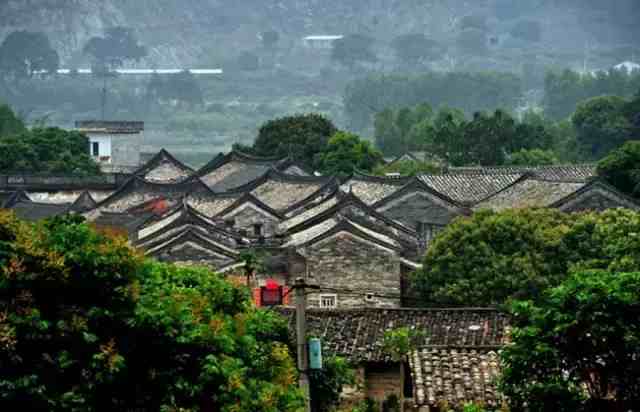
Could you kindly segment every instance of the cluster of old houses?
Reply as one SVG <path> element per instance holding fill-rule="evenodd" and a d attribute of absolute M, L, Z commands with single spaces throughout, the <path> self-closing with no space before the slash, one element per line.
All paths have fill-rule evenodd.
<path fill-rule="evenodd" d="M 407 297 L 407 276 L 420 266 L 421 256 L 436 234 L 454 219 L 481 209 L 497 210 L 526 207 L 548 207 L 570 212 L 621 207 L 640 210 L 638 203 L 596 178 L 593 165 L 581 165 L 517 168 L 457 168 L 442 174 L 413 177 L 378 177 L 357 173 L 345 179 L 311 174 L 291 159 L 258 158 L 234 151 L 218 155 L 197 171 L 162 150 L 133 172 L 97 181 L 0 176 L 0 207 L 11 209 L 20 217 L 31 220 L 67 213 L 81 213 L 96 226 L 126 232 L 133 246 L 160 260 L 183 265 L 204 265 L 230 276 L 245 276 L 246 251 L 260 256 L 262 264 L 250 282 L 257 304 L 290 303 L 290 297 L 272 296 L 273 285 L 284 291 L 300 276 L 320 287 L 308 296 L 311 333 L 323 337 L 326 350 L 348 357 L 359 365 L 360 390 L 351 393 L 351 399 L 370 397 L 382 402 L 394 394 L 406 410 L 430 411 L 475 400 L 493 406 L 501 403 L 494 384 L 499 368 L 496 351 L 508 340 L 509 318 L 495 309 L 481 308 L 415 309 Z M 427 332 L 407 362 L 395 362 L 382 349 L 383 332 L 403 326 Z"/>

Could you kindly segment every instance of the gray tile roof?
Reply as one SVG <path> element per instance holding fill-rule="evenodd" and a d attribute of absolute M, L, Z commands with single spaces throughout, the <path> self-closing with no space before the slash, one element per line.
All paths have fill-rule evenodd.
<path fill-rule="evenodd" d="M 133 174 L 141 177 L 147 181 L 161 183 L 172 183 L 179 182 L 192 175 L 194 171 L 188 166 L 178 160 L 167 151 L 162 149 Z"/>
<path fill-rule="evenodd" d="M 487 209 L 498 211 L 513 208 L 540 207 L 550 207 L 555 203 L 584 187 L 587 183 L 566 182 L 542 180 L 534 177 L 524 177 L 508 187 L 484 200 L 477 203 L 473 208 L 474 210 Z"/>
<path fill-rule="evenodd" d="M 371 205 L 390 195 L 397 190 L 409 182 L 413 178 L 401 177 L 385 177 L 371 176 L 360 173 L 355 173 L 341 185 L 342 190 L 346 192 L 351 192 L 367 204 Z"/>
<path fill-rule="evenodd" d="M 485 405 L 492 409 L 500 406 L 503 400 L 496 387 L 500 372 L 500 363 L 497 351 L 492 350 L 429 348 L 423 348 L 412 352 L 409 356 L 409 363 L 414 389 L 414 402 L 417 407 L 427 406 L 436 407 L 445 402 L 452 407 L 460 407 L 465 404 L 472 402 Z"/>
<path fill-rule="evenodd" d="M 585 181 L 596 176 L 596 164 L 570 164 L 566 165 L 530 166 L 504 166 L 482 167 L 451 167 L 448 172 L 452 174 L 471 174 L 475 175 L 480 174 L 496 175 L 507 174 L 519 174 L 530 173 L 539 178 L 547 180 L 572 181 Z"/>
<path fill-rule="evenodd" d="M 222 192 L 234 189 L 247 184 L 258 178 L 267 172 L 272 168 L 285 161 L 285 158 L 260 158 L 245 154 L 234 150 L 225 155 L 221 153 L 195 173 L 212 189 L 217 192 Z"/>
<path fill-rule="evenodd" d="M 449 174 L 429 175 L 419 175 L 419 179 L 435 190 L 462 204 L 469 205 L 484 199 L 496 193 L 512 184 L 523 176 L 523 174 L 501 173 L 447 173 Z"/>
<path fill-rule="evenodd" d="M 416 346 L 423 348 L 442 349 L 497 350 L 508 342 L 509 326 L 509 316 L 497 310 L 480 308 L 422 309 L 398 309 L 365 308 L 361 309 L 308 310 L 308 329 L 311 335 L 319 336 L 323 340 L 323 345 L 333 353 L 346 357 L 353 361 L 390 361 L 390 355 L 383 350 L 383 340 L 385 332 L 402 327 L 408 327 L 413 330 L 425 332 Z M 289 320 L 290 329 L 295 335 L 295 314 L 294 310 L 282 309 Z"/>

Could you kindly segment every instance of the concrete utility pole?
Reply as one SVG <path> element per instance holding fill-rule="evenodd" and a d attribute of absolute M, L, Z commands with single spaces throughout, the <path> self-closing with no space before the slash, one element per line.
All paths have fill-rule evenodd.
<path fill-rule="evenodd" d="M 305 412 L 310 412 L 310 396 L 308 372 L 308 356 L 306 340 L 306 331 L 307 327 L 306 320 L 306 300 L 305 291 L 307 287 L 304 278 L 297 278 L 294 285 L 296 302 L 296 327 L 297 349 L 297 356 L 299 375 L 299 385 L 303 393 L 305 400 Z"/>

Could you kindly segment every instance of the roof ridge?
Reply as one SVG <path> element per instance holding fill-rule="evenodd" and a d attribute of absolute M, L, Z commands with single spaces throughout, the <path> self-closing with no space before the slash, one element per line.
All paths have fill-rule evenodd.
<path fill-rule="evenodd" d="M 180 161 L 167 150 L 165 148 L 161 148 L 153 157 L 146 162 L 132 173 L 134 175 L 139 175 L 143 172 L 147 172 L 157 166 L 162 158 L 166 158 L 176 165 L 187 170 L 192 173 L 194 172 L 194 169 L 184 163 Z M 186 180 L 187 178 L 183 179 Z"/>

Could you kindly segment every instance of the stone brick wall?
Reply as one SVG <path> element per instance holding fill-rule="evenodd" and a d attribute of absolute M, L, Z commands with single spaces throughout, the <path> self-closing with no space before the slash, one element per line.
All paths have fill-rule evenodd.
<path fill-rule="evenodd" d="M 365 374 L 364 378 L 365 382 L 365 391 L 366 397 L 375 400 L 379 406 L 391 395 L 396 395 L 400 404 L 403 404 L 404 374 L 403 364 L 397 363 L 391 363 L 377 364 L 366 364 L 364 368 Z"/>
<path fill-rule="evenodd" d="M 313 307 L 320 307 L 320 293 L 337 294 L 337 307 L 342 308 L 368 306 L 383 307 L 398 307 L 400 303 L 400 298 L 375 297 L 371 300 L 367 300 L 365 293 L 400 295 L 400 263 L 396 252 L 383 248 L 369 241 L 357 237 L 350 233 L 342 232 L 311 245 L 300 252 L 307 258 L 308 282 L 339 291 L 326 291 L 311 294 L 308 298 L 308 306 Z M 355 295 L 351 291 L 363 291 Z"/>

